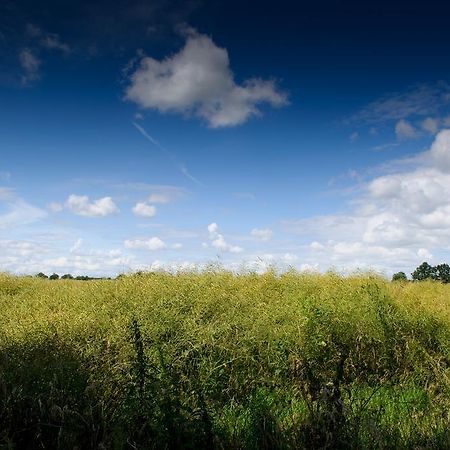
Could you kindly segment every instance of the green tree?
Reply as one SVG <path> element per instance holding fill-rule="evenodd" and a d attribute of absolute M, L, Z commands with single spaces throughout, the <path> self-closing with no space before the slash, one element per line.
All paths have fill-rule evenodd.
<path fill-rule="evenodd" d="M 405 273 L 401 271 L 396 273 L 392 276 L 392 281 L 407 281 L 407 277 Z"/>
<path fill-rule="evenodd" d="M 36 274 L 37 279 L 38 278 L 47 279 L 48 277 L 47 275 L 41 272 L 37 273 L 39 274 Z"/>
<path fill-rule="evenodd" d="M 73 276 L 70 274 L 64 274 L 62 277 L 61 275 L 61 279 L 73 279 Z"/>
<path fill-rule="evenodd" d="M 55 273 L 51 274 L 53 275 L 50 275 L 49 279 L 51 280 L 55 280 L 59 279 L 59 275 Z"/>
<path fill-rule="evenodd" d="M 434 280 L 438 279 L 437 278 L 437 272 L 436 267 L 431 266 L 431 265 L 426 262 L 424 262 L 419 266 L 417 267 L 415 271 L 411 274 L 414 281 L 421 281 L 429 279 Z"/>
<path fill-rule="evenodd" d="M 450 267 L 448 264 L 444 263 L 440 264 L 435 267 L 437 278 L 435 278 L 445 283 L 450 283 Z"/>

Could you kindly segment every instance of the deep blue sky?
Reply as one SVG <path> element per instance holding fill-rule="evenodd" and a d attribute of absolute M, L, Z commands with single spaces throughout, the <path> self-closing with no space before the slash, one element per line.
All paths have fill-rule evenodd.
<path fill-rule="evenodd" d="M 388 274 L 395 270 L 410 271 L 425 259 L 435 263 L 449 258 L 450 182 L 446 162 L 449 158 L 450 96 L 449 76 L 450 8 L 445 2 L 383 2 L 317 1 L 312 2 L 156 1 L 5 1 L 0 5 L 0 248 L 0 270 L 23 273 L 41 270 L 106 275 L 139 268 L 187 266 L 219 259 L 226 267 L 237 268 L 243 263 L 258 269 L 271 264 L 307 269 L 348 271 L 371 268 Z"/>

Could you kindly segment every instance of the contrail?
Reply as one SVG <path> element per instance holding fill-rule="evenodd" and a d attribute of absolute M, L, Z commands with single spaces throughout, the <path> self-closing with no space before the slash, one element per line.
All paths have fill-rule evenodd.
<path fill-rule="evenodd" d="M 164 147 L 155 139 L 150 135 L 149 135 L 143 127 L 133 121 L 132 122 L 133 126 L 147 139 L 154 145 L 156 146 L 165 153 L 166 153 L 179 170 L 184 176 L 200 186 L 205 187 L 204 183 L 203 183 L 191 174 L 183 163 L 178 160 L 178 158 Z"/>

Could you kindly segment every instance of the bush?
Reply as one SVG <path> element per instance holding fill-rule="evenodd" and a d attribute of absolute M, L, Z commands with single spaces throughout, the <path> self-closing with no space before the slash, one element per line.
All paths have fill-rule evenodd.
<path fill-rule="evenodd" d="M 405 273 L 401 271 L 396 273 L 392 276 L 392 281 L 407 281 L 407 277 Z"/>

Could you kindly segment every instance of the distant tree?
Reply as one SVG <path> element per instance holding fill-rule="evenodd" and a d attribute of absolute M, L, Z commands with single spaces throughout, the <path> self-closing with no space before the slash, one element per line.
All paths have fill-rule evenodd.
<path fill-rule="evenodd" d="M 70 274 L 64 274 L 62 277 L 61 275 L 61 279 L 73 279 L 73 276 Z"/>
<path fill-rule="evenodd" d="M 448 264 L 444 263 L 440 264 L 435 267 L 436 273 L 436 279 L 441 281 L 444 283 L 450 283 L 450 267 Z"/>
<path fill-rule="evenodd" d="M 55 280 L 59 279 L 59 275 L 55 273 L 51 274 L 53 275 L 50 275 L 49 279 L 51 280 Z"/>
<path fill-rule="evenodd" d="M 429 279 L 434 280 L 438 279 L 437 278 L 437 272 L 436 267 L 431 266 L 431 265 L 426 262 L 424 262 L 419 266 L 417 267 L 415 271 L 411 274 L 414 281 L 421 281 Z"/>
<path fill-rule="evenodd" d="M 41 272 L 40 271 L 37 275 L 36 273 L 36 277 L 39 278 L 47 279 L 48 277 L 47 275 Z"/>
<path fill-rule="evenodd" d="M 405 273 L 401 271 L 396 273 L 392 276 L 392 281 L 407 281 L 407 277 Z"/>

